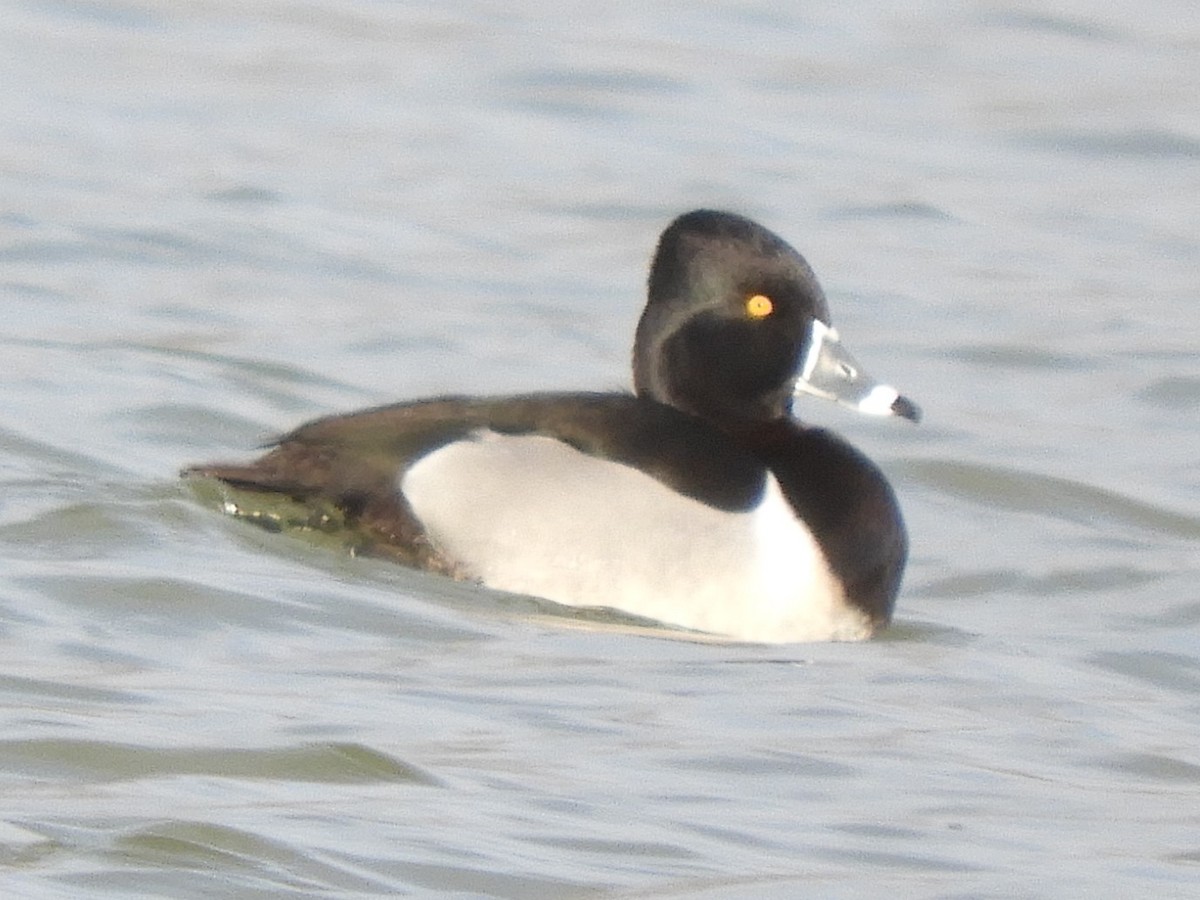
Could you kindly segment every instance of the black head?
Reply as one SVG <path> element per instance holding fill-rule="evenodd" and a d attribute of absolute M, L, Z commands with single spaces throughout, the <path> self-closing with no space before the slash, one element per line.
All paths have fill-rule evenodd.
<path fill-rule="evenodd" d="M 662 234 L 650 271 L 647 303 L 637 329 L 634 352 L 634 377 L 636 393 L 714 421 L 774 420 L 789 415 L 794 387 L 813 319 L 828 324 L 829 316 L 825 296 L 811 268 L 797 251 L 769 230 L 744 217 L 726 212 L 699 210 L 679 216 Z"/>
<path fill-rule="evenodd" d="M 739 215 L 701 209 L 679 217 L 663 232 L 651 267 L 647 303 L 637 329 L 634 351 L 634 380 L 638 394 L 727 427 L 780 420 L 789 415 L 796 394 L 819 396 L 871 415 L 897 415 L 917 422 L 920 409 L 890 386 L 875 382 L 844 347 L 830 323 L 826 298 L 811 268 L 795 249 L 765 228 Z"/>

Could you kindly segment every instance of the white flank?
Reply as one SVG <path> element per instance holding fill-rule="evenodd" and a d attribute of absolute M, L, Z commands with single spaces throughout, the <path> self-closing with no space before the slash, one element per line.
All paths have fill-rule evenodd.
<path fill-rule="evenodd" d="M 409 469 L 399 486 L 436 546 L 488 586 L 575 606 L 611 607 L 666 623 L 748 641 L 771 642 L 863 639 L 872 633 L 867 616 L 848 604 L 813 536 L 789 507 L 776 480 L 770 475 L 761 503 L 746 513 L 723 512 L 676 493 L 638 469 L 587 455 L 545 436 L 505 436 L 486 431 L 428 454 Z"/>

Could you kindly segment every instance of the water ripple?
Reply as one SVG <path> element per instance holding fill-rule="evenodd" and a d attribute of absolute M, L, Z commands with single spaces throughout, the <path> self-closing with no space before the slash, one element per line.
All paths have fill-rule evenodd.
<path fill-rule="evenodd" d="M 945 493 L 993 508 L 1050 516 L 1057 519 L 1094 525 L 1102 521 L 1123 528 L 1142 529 L 1184 540 L 1200 540 L 1200 519 L 1073 480 L 978 463 L 937 460 L 911 460 L 896 467 L 907 476 Z"/>
<path fill-rule="evenodd" d="M 228 778 L 282 780 L 336 784 L 386 782 L 403 782 L 427 786 L 440 786 L 440 781 L 415 766 L 354 743 L 313 744 L 269 749 L 191 748 L 154 748 L 138 745 L 100 741 L 49 739 L 0 741 L 0 756 L 5 772 L 59 778 L 67 776 L 95 781 L 121 781 L 181 775 L 199 775 Z"/>
<path fill-rule="evenodd" d="M 1138 392 L 1138 397 L 1147 403 L 1166 409 L 1182 412 L 1194 412 L 1200 409 L 1200 377 L 1175 376 L 1158 379 Z"/>
<path fill-rule="evenodd" d="M 1166 652 L 1126 652 L 1104 651 L 1092 655 L 1089 659 L 1090 663 L 1102 669 L 1128 677 L 1170 692 L 1193 694 L 1200 693 L 1200 663 L 1194 658 Z"/>
<path fill-rule="evenodd" d="M 1108 159 L 1122 157 L 1157 160 L 1164 159 L 1200 159 L 1200 141 L 1171 131 L 1156 129 L 1125 129 L 1089 131 L 1058 130 L 1033 133 L 1026 137 L 1030 143 L 1056 152 L 1069 152 L 1081 156 L 1098 159 Z"/>

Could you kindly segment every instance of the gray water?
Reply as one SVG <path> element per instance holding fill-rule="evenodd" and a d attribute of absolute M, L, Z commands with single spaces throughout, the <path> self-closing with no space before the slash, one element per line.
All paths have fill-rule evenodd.
<path fill-rule="evenodd" d="M 446 894 L 468 897 L 1200 897 L 1200 312 L 1200 16 L 1194 3 L 1018 2 L 609 4 L 7 0 L 0 12 L 0 894 L 15 897 L 353 897 Z M 438 392 L 623 387 L 648 256 L 657 233 L 674 214 L 703 205 L 753 214 L 798 245 L 824 280 L 841 334 L 863 362 L 925 407 L 924 425 L 856 419 L 813 401 L 801 413 L 843 431 L 888 471 L 909 519 L 914 549 L 894 628 L 871 643 L 768 647 L 689 642 L 361 559 L 229 519 L 175 476 L 186 462 L 249 457 L 267 436 L 321 414 Z"/>

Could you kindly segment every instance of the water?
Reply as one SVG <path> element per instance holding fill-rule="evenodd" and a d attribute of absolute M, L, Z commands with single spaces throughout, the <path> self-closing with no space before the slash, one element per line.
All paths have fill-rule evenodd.
<path fill-rule="evenodd" d="M 1200 893 L 1200 505 L 1196 285 L 1200 262 L 1200 19 L 1191 3 L 797 4 L 517 4 L 28 2 L 0 8 L 0 780 L 0 886 L 9 897 L 351 897 L 442 894 L 488 897 L 1184 897 Z M 914 550 L 895 628 L 870 644 L 767 647 L 681 642 L 615 621 L 566 618 L 536 604 L 355 558 L 228 520 L 174 477 L 182 463 L 250 455 L 264 437 L 316 415 L 435 392 L 624 386 L 646 262 L 657 232 L 675 213 L 704 204 L 746 211 L 797 243 L 825 281 L 839 328 L 862 361 L 924 406 L 924 425 L 860 420 L 812 402 L 804 414 L 843 430 L 889 471 L 910 522 Z"/>

